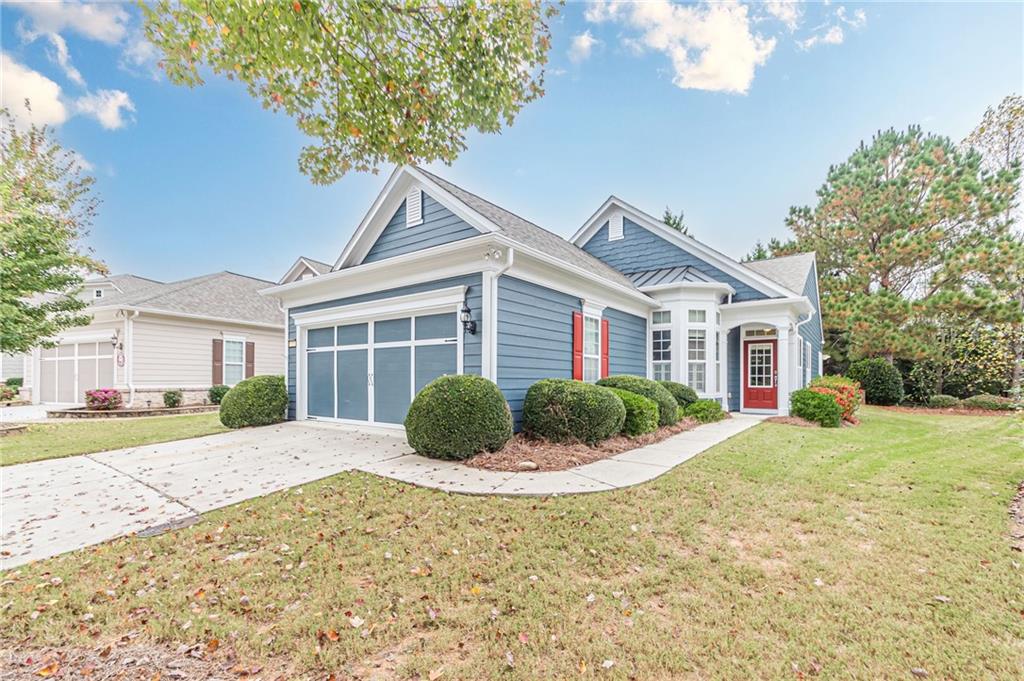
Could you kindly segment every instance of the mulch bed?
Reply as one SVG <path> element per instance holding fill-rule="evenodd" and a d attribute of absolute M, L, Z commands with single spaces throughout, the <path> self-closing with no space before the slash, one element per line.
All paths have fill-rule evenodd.
<path fill-rule="evenodd" d="M 68 419 L 108 419 L 191 414 L 214 412 L 219 411 L 219 405 L 199 404 L 194 404 L 170 408 L 163 407 L 130 408 L 108 409 L 91 409 L 84 407 L 47 411 L 47 416 L 51 418 Z"/>
<path fill-rule="evenodd" d="M 1013 410 L 991 410 L 961 407 L 938 408 L 907 406 L 880 406 L 874 407 L 891 411 L 915 414 L 937 414 L 960 415 L 983 416 L 1009 416 L 1017 413 Z"/>
<path fill-rule="evenodd" d="M 27 429 L 27 425 L 23 424 L 0 424 L 0 437 L 17 434 L 23 432 Z"/>
<path fill-rule="evenodd" d="M 531 438 L 521 433 L 517 434 L 498 452 L 478 454 L 463 462 L 467 465 L 487 470 L 527 472 L 531 470 L 548 471 L 564 470 L 601 460 L 623 452 L 659 442 L 679 433 L 690 430 L 700 425 L 695 419 L 685 418 L 673 425 L 663 427 L 651 433 L 635 437 L 617 436 L 592 446 L 582 443 L 556 443 L 540 438 Z M 536 469 L 525 469 L 519 464 L 529 460 L 537 465 Z"/>

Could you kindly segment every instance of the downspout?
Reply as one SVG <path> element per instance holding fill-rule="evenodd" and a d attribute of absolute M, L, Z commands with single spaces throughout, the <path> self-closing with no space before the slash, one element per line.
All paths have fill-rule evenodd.
<path fill-rule="evenodd" d="M 127 383 L 129 391 L 129 405 L 134 407 L 135 394 L 134 375 L 134 345 L 133 320 L 139 316 L 140 311 L 136 310 L 126 319 L 126 365 Z"/>
<path fill-rule="evenodd" d="M 816 314 L 812 305 L 810 313 L 806 319 L 797 323 L 794 327 L 794 335 L 801 340 L 801 345 L 800 352 L 803 353 L 803 348 L 802 344 L 803 340 L 799 335 L 800 327 L 814 319 Z M 799 377 L 802 383 L 809 367 L 805 364 L 803 368 L 804 376 Z M 805 358 L 803 362 L 809 362 L 811 358 Z"/>

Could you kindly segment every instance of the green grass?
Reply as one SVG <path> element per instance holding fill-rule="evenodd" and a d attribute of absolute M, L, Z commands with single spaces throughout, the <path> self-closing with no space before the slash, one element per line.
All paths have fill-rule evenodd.
<path fill-rule="evenodd" d="M 195 526 L 151 539 L 125 539 L 10 571 L 0 578 L 4 638 L 32 645 L 67 643 L 94 646 L 133 631 L 144 641 L 173 645 L 220 640 L 220 649 L 294 677 L 312 671 L 414 678 L 441 670 L 444 678 L 801 678 L 913 678 L 911 668 L 923 668 L 933 679 L 1018 679 L 1024 655 L 1024 628 L 1021 556 L 1010 551 L 1007 506 L 1024 473 L 1021 418 L 909 414 L 867 409 L 858 428 L 812 429 L 767 423 L 745 432 L 650 483 L 614 492 L 552 499 L 467 497 L 445 494 L 353 472 L 208 514 Z"/>
<path fill-rule="evenodd" d="M 30 425 L 26 432 L 0 438 L 0 466 L 10 465 L 188 438 L 228 431 L 220 424 L 217 412 L 174 416 L 51 422 Z"/>

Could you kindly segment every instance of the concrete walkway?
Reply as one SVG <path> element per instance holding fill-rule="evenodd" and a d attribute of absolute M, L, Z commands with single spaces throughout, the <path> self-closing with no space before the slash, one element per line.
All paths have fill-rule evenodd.
<path fill-rule="evenodd" d="M 759 416 L 735 415 L 730 419 L 682 433 L 664 441 L 566 471 L 521 473 L 486 471 L 456 463 L 428 459 L 412 453 L 402 434 L 387 430 L 296 422 L 108 452 L 0 467 L 0 570 L 160 526 L 190 524 L 201 513 L 349 470 L 360 470 L 421 486 L 455 493 L 544 496 L 603 491 L 637 484 L 656 478 L 679 464 L 761 421 Z"/>

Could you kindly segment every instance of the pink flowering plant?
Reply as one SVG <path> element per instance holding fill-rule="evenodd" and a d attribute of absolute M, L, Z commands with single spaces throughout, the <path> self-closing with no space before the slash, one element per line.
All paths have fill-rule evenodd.
<path fill-rule="evenodd" d="M 97 410 L 110 410 L 122 408 L 123 400 L 121 393 L 117 390 L 112 388 L 101 388 L 94 390 L 89 390 L 85 392 L 85 396 L 87 408 Z"/>

